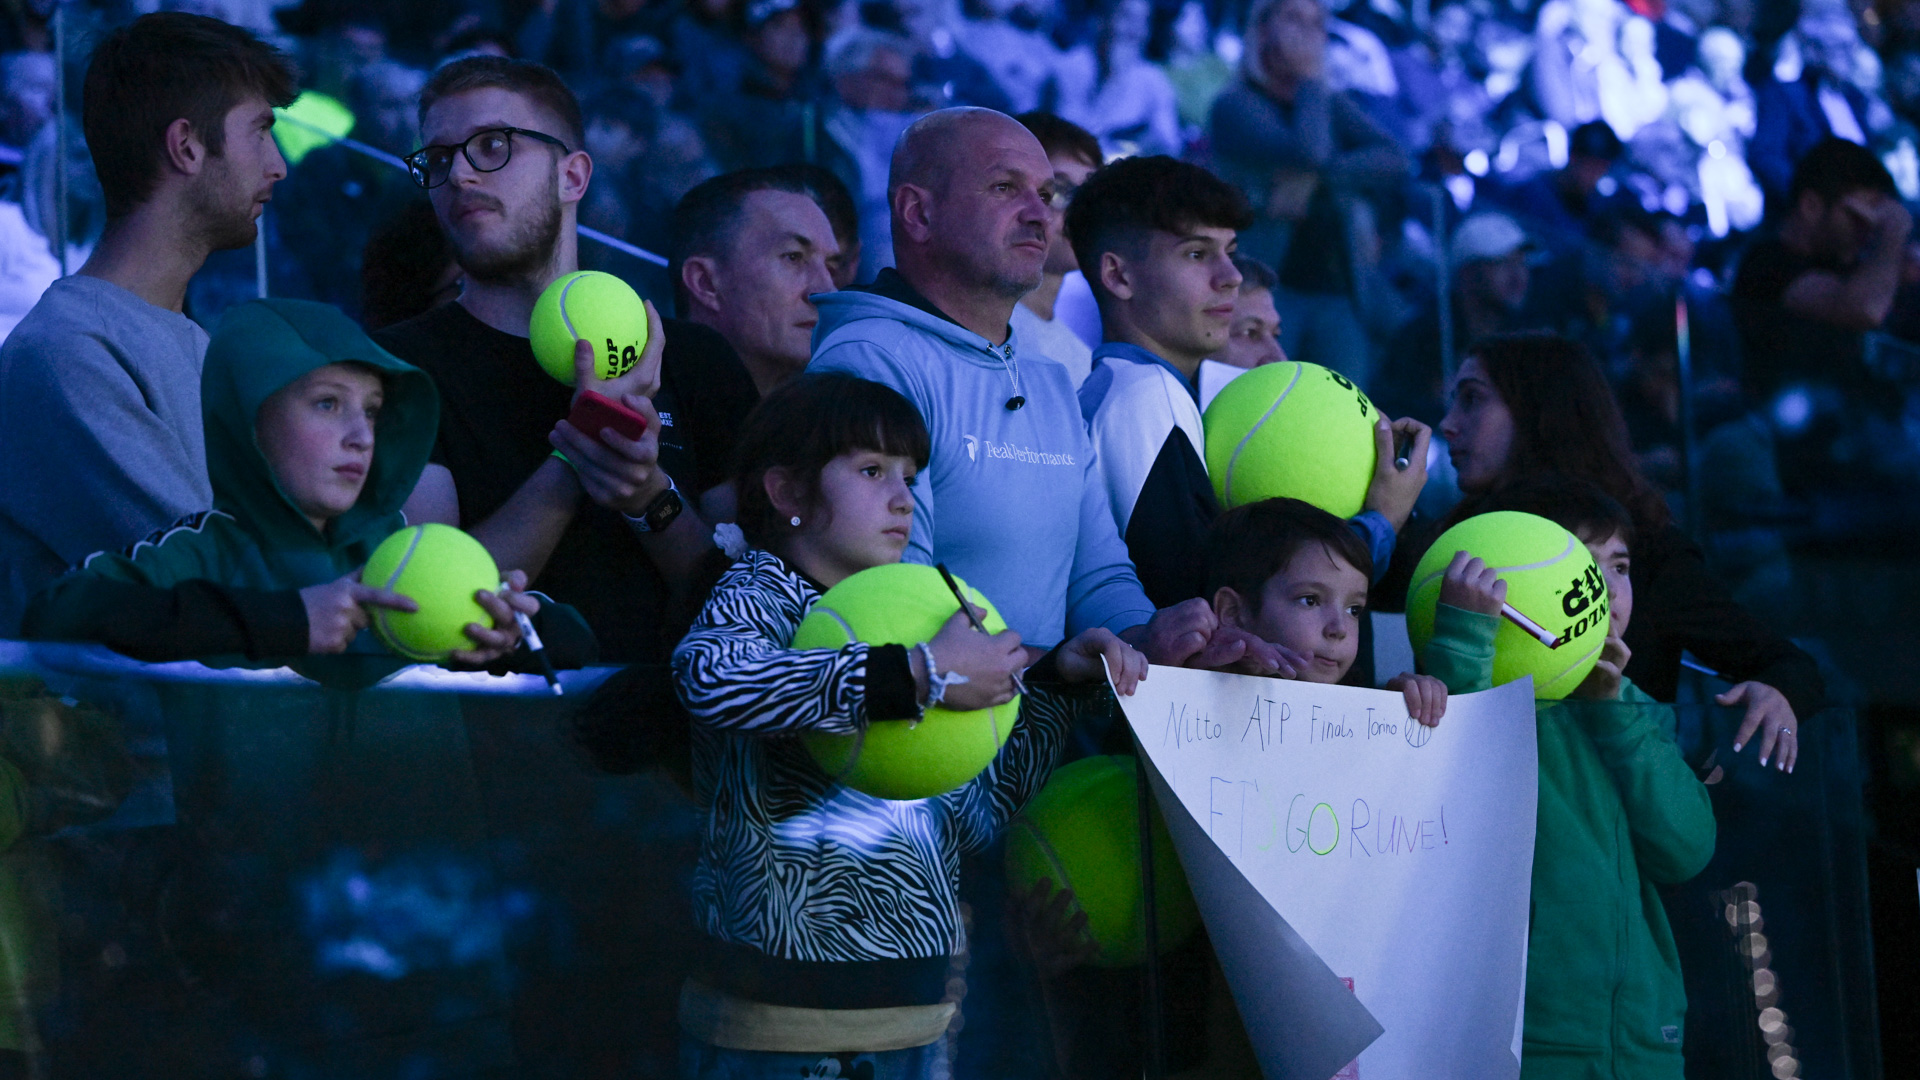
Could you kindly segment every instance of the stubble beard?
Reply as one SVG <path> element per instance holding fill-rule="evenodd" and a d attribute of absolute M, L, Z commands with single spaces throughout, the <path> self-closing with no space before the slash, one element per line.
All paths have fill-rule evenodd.
<path fill-rule="evenodd" d="M 490 250 L 471 247 L 449 229 L 449 237 L 455 248 L 457 262 L 471 280 L 486 284 L 515 284 L 534 279 L 550 266 L 560 238 L 562 216 L 556 181 L 550 184 L 545 197 L 535 200 L 521 220 L 517 222 L 503 244 Z"/>

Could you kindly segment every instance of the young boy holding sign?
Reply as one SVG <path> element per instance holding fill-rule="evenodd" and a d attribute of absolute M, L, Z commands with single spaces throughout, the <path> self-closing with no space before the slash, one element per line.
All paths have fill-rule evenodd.
<path fill-rule="evenodd" d="M 1367 603 L 1374 562 L 1367 545 L 1348 523 L 1302 500 L 1275 497 L 1229 510 L 1215 521 L 1208 535 L 1207 594 L 1220 621 L 1240 628 L 1307 658 L 1307 664 L 1296 677 L 1303 682 L 1341 683 L 1357 659 L 1360 643 L 1359 622 Z M 1404 694 L 1409 717 L 1431 727 L 1438 724 L 1446 709 L 1447 686 L 1437 677 L 1404 672 L 1385 685 Z"/>
<path fill-rule="evenodd" d="M 1634 608 L 1629 574 L 1633 519 L 1621 505 L 1587 482 L 1546 477 L 1507 489 L 1485 509 L 1528 512 L 1558 523 L 1587 544 L 1608 586 L 1612 623 L 1599 661 L 1577 690 L 1565 701 L 1537 701 L 1539 788 L 1531 906 L 1522 1068 L 1527 1077 L 1681 1077 L 1685 996 L 1674 941 L 1655 885 L 1683 883 L 1703 870 L 1714 851 L 1715 825 L 1707 792 L 1674 745 L 1674 711 L 1648 697 L 1621 674 L 1630 655 L 1622 640 Z M 1490 688 L 1495 640 L 1506 584 L 1480 560 L 1460 551 L 1444 573 L 1433 637 L 1421 655 L 1422 666 L 1457 694 Z"/>

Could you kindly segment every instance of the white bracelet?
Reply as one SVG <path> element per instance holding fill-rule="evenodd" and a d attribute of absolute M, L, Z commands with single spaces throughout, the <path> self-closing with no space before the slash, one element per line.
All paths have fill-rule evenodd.
<path fill-rule="evenodd" d="M 970 681 L 967 676 L 956 673 L 940 674 L 929 643 L 923 642 L 916 645 L 923 659 L 927 673 L 928 691 L 926 705 L 930 707 L 942 704 L 948 686 L 965 684 Z"/>

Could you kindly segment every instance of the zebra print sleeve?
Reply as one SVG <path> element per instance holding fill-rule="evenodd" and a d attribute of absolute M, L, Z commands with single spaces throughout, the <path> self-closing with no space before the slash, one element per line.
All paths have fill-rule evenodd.
<path fill-rule="evenodd" d="M 1023 698 L 1019 721 L 999 755 L 984 773 L 948 797 L 954 838 L 964 854 L 983 850 L 1047 780 L 1058 760 L 1067 735 L 1077 719 L 1106 708 L 1108 694 L 1083 691 L 1056 691 L 1049 687 L 1029 684 L 1029 693 Z"/>
<path fill-rule="evenodd" d="M 768 552 L 750 551 L 721 578 L 692 628 L 672 654 L 677 691 L 696 725 L 736 734 L 769 735 L 809 732 L 853 734 L 868 723 L 864 694 L 869 646 L 857 642 L 837 650 L 787 648 L 799 624 L 818 597 L 810 586 Z"/>

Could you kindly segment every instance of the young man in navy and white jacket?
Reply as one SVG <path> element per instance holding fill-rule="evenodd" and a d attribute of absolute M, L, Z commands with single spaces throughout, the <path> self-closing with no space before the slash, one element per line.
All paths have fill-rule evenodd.
<path fill-rule="evenodd" d="M 1242 193 L 1201 167 L 1163 156 L 1124 159 L 1097 172 L 1081 187 L 1067 213 L 1067 232 L 1100 307 L 1106 341 L 1094 353 L 1094 369 L 1078 393 L 1109 511 L 1149 598 L 1163 608 L 1204 594 L 1207 567 L 1194 554 L 1205 549 L 1207 529 L 1220 510 L 1204 462 L 1204 442 L 1197 376 L 1202 361 L 1225 347 L 1243 275 L 1233 262 L 1237 232 L 1252 221 Z M 1385 450 L 1362 512 L 1350 521 L 1383 567 L 1425 481 L 1425 426 L 1404 419 L 1376 432 Z M 1405 471 L 1393 468 L 1395 437 L 1415 441 L 1413 460 Z"/>

